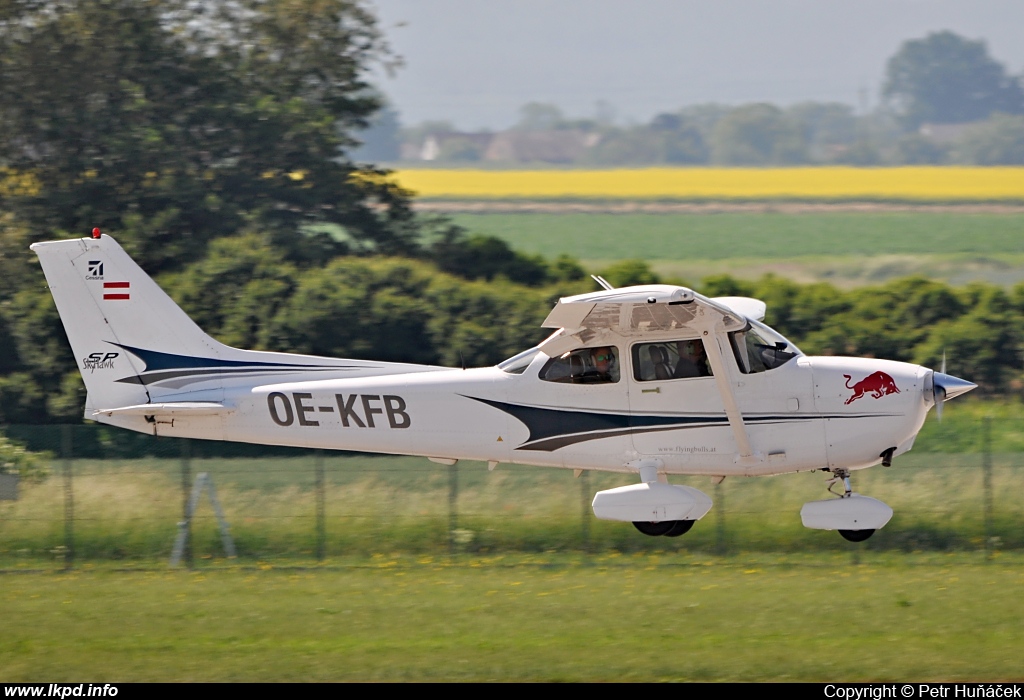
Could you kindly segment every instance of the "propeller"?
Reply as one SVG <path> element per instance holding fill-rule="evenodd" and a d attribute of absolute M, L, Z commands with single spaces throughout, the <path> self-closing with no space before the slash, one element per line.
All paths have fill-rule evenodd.
<path fill-rule="evenodd" d="M 944 401 L 965 393 L 977 387 L 974 383 L 946 374 L 946 355 L 944 350 L 942 359 L 940 372 L 933 371 L 929 377 L 932 396 L 936 409 L 937 418 L 941 421 Z"/>

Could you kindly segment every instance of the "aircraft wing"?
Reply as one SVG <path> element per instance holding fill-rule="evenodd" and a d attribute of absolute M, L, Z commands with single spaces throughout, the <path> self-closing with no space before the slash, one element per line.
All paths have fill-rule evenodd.
<path fill-rule="evenodd" d="M 712 332 L 742 330 L 747 324 L 747 318 L 763 319 L 765 308 L 764 302 L 743 297 L 708 298 L 688 288 L 668 285 L 646 285 L 606 290 L 561 298 L 541 326 L 560 329 L 540 346 L 546 353 L 553 356 L 600 339 L 606 332 L 627 337 L 642 336 L 652 332 L 676 330 L 698 333 L 705 330 Z"/>

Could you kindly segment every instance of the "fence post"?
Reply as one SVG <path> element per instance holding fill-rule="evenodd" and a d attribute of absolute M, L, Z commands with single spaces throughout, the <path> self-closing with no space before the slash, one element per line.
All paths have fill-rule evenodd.
<path fill-rule="evenodd" d="M 449 516 L 448 537 L 449 553 L 453 555 L 456 551 L 456 531 L 458 527 L 457 505 L 458 491 L 458 465 L 455 463 L 448 466 L 449 476 Z"/>
<path fill-rule="evenodd" d="M 588 471 L 583 471 L 578 478 L 580 485 L 581 527 L 581 541 L 583 552 L 590 552 L 591 503 L 588 473 Z"/>
<path fill-rule="evenodd" d="M 69 570 L 73 567 L 74 557 L 74 534 L 73 529 L 74 513 L 73 490 L 72 457 L 73 444 L 72 428 L 71 424 L 63 424 L 61 428 L 61 446 L 63 479 L 64 501 L 64 569 Z"/>
<path fill-rule="evenodd" d="M 716 543 L 715 547 L 716 551 L 719 555 L 725 555 L 727 552 L 727 538 L 725 518 L 725 501 L 724 490 L 721 479 L 715 485 L 714 492 L 714 496 L 716 519 Z"/>
<path fill-rule="evenodd" d="M 322 562 L 325 557 L 325 542 L 326 538 L 325 525 L 325 476 L 322 450 L 315 450 L 315 459 L 316 518 L 316 557 L 318 562 Z"/>
<path fill-rule="evenodd" d="M 982 456 L 983 478 L 983 520 L 985 544 L 986 559 L 991 560 L 993 553 L 993 505 L 992 482 L 991 435 L 991 416 L 984 416 L 982 420 Z"/>
<path fill-rule="evenodd" d="M 182 519 L 186 532 L 183 556 L 187 568 L 192 569 L 194 564 L 193 555 L 190 511 L 189 506 L 191 486 L 191 466 L 190 462 L 191 452 L 191 440 L 181 437 L 180 442 L 182 503 Z"/>

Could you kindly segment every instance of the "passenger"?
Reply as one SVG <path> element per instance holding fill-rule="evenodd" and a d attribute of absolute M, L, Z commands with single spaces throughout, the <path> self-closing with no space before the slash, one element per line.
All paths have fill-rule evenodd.
<path fill-rule="evenodd" d="M 674 372 L 674 378 L 685 378 L 713 376 L 702 341 L 698 340 L 677 341 L 677 347 L 679 359 Z"/>

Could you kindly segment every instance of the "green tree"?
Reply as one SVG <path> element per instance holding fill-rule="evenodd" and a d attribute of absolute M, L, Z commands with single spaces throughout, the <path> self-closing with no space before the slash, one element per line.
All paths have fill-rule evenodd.
<path fill-rule="evenodd" d="M 606 129 L 597 144 L 588 150 L 585 155 L 586 162 L 603 165 L 624 164 L 703 164 L 708 162 L 709 151 L 702 132 L 695 123 L 677 114 L 665 113 L 656 116 L 650 124 L 624 129 Z"/>
<path fill-rule="evenodd" d="M 17 475 L 23 480 L 36 483 L 44 481 L 48 475 L 49 471 L 47 463 L 51 457 L 48 453 L 37 453 L 28 451 L 24 446 L 11 440 L 4 435 L 0 433 L 0 474 L 12 474 Z"/>
<path fill-rule="evenodd" d="M 910 165 L 927 164 L 942 164 L 949 158 L 949 150 L 946 146 L 926 137 L 916 133 L 911 133 L 903 136 L 897 141 L 894 153 L 894 158 L 897 163 Z"/>
<path fill-rule="evenodd" d="M 800 130 L 810 158 L 819 162 L 834 161 L 858 139 L 857 120 L 850 106 L 836 103 L 803 102 L 786 110 L 786 115 Z"/>
<path fill-rule="evenodd" d="M 1024 113 L 1024 94 L 1018 81 L 1007 74 L 1004 66 L 990 57 L 984 40 L 971 41 L 949 31 L 930 33 L 926 38 L 906 41 L 887 63 L 883 95 L 890 101 L 901 116 L 906 127 L 915 129 L 925 122 L 944 123 L 962 123 L 985 119 L 995 112 Z"/>
<path fill-rule="evenodd" d="M 806 148 L 800 128 L 777 107 L 767 104 L 752 104 L 736 108 L 716 123 L 711 138 L 711 158 L 714 163 L 725 165 L 762 165 L 800 163 L 806 161 Z"/>
<path fill-rule="evenodd" d="M 660 278 L 650 267 L 646 261 L 638 259 L 627 259 L 615 263 L 598 273 L 611 284 L 616 287 L 650 284 L 657 284 L 661 282 Z"/>
<path fill-rule="evenodd" d="M 388 106 L 384 106 L 370 118 L 367 128 L 356 132 L 352 135 L 361 142 L 359 146 L 353 149 L 350 154 L 352 160 L 360 162 L 377 163 L 385 162 L 390 163 L 400 160 L 400 137 L 401 127 L 398 111 Z"/>
<path fill-rule="evenodd" d="M 537 102 L 530 102 L 520 108 L 520 119 L 515 128 L 526 130 L 548 130 L 557 128 L 562 125 L 565 120 L 563 112 L 557 105 Z"/>
<path fill-rule="evenodd" d="M 488 281 L 500 276 L 521 284 L 536 286 L 549 281 L 558 271 L 551 271 L 542 257 L 529 255 L 515 251 L 503 240 L 494 236 L 468 235 L 459 226 L 449 226 L 441 238 L 429 248 L 430 256 L 442 271 L 468 279 L 484 279 Z"/>
<path fill-rule="evenodd" d="M 271 335 L 271 320 L 291 297 L 299 283 L 300 272 L 294 265 L 282 260 L 280 255 L 261 236 L 251 234 L 214 241 L 209 247 L 206 256 L 181 272 L 162 276 L 159 281 L 161 285 L 170 290 L 177 302 L 203 330 L 229 345 L 250 349 L 276 349 L 284 343 L 282 339 Z"/>
<path fill-rule="evenodd" d="M 1024 116 L 1014 116 L 1003 114 L 995 114 L 987 121 L 973 126 L 967 130 L 956 145 L 954 151 L 955 159 L 959 162 L 980 165 L 1024 165 Z"/>
<path fill-rule="evenodd" d="M 5 196 L 2 204 L 41 237 L 64 231 L 81 235 L 96 226 L 112 230 L 148 271 L 178 267 L 200 256 L 210 239 L 235 233 L 246 225 L 260 232 L 289 255 L 302 252 L 305 226 L 319 221 L 342 225 L 362 248 L 394 254 L 415 250 L 417 230 L 407 195 L 371 166 L 355 166 L 344 154 L 358 144 L 351 132 L 364 126 L 381 103 L 366 81 L 367 69 L 389 56 L 372 14 L 357 0 L 238 0 L 201 4 L 178 0 L 73 0 L 53 4 L 25 0 L 5 3 L 0 36 L 0 160 L 15 172 L 31 174 L 35 189 Z"/>
<path fill-rule="evenodd" d="M 969 307 L 966 312 L 958 317 L 938 323 L 930 328 L 927 339 L 916 348 L 914 361 L 932 367 L 939 367 L 943 356 L 947 357 L 947 371 L 957 376 L 968 378 L 979 385 L 980 390 L 986 393 L 1003 393 L 1007 391 L 1009 382 L 1024 366 L 1024 335 L 1020 317 L 1016 315 L 1010 297 L 1001 289 L 988 285 L 970 285 L 963 295 Z"/>

